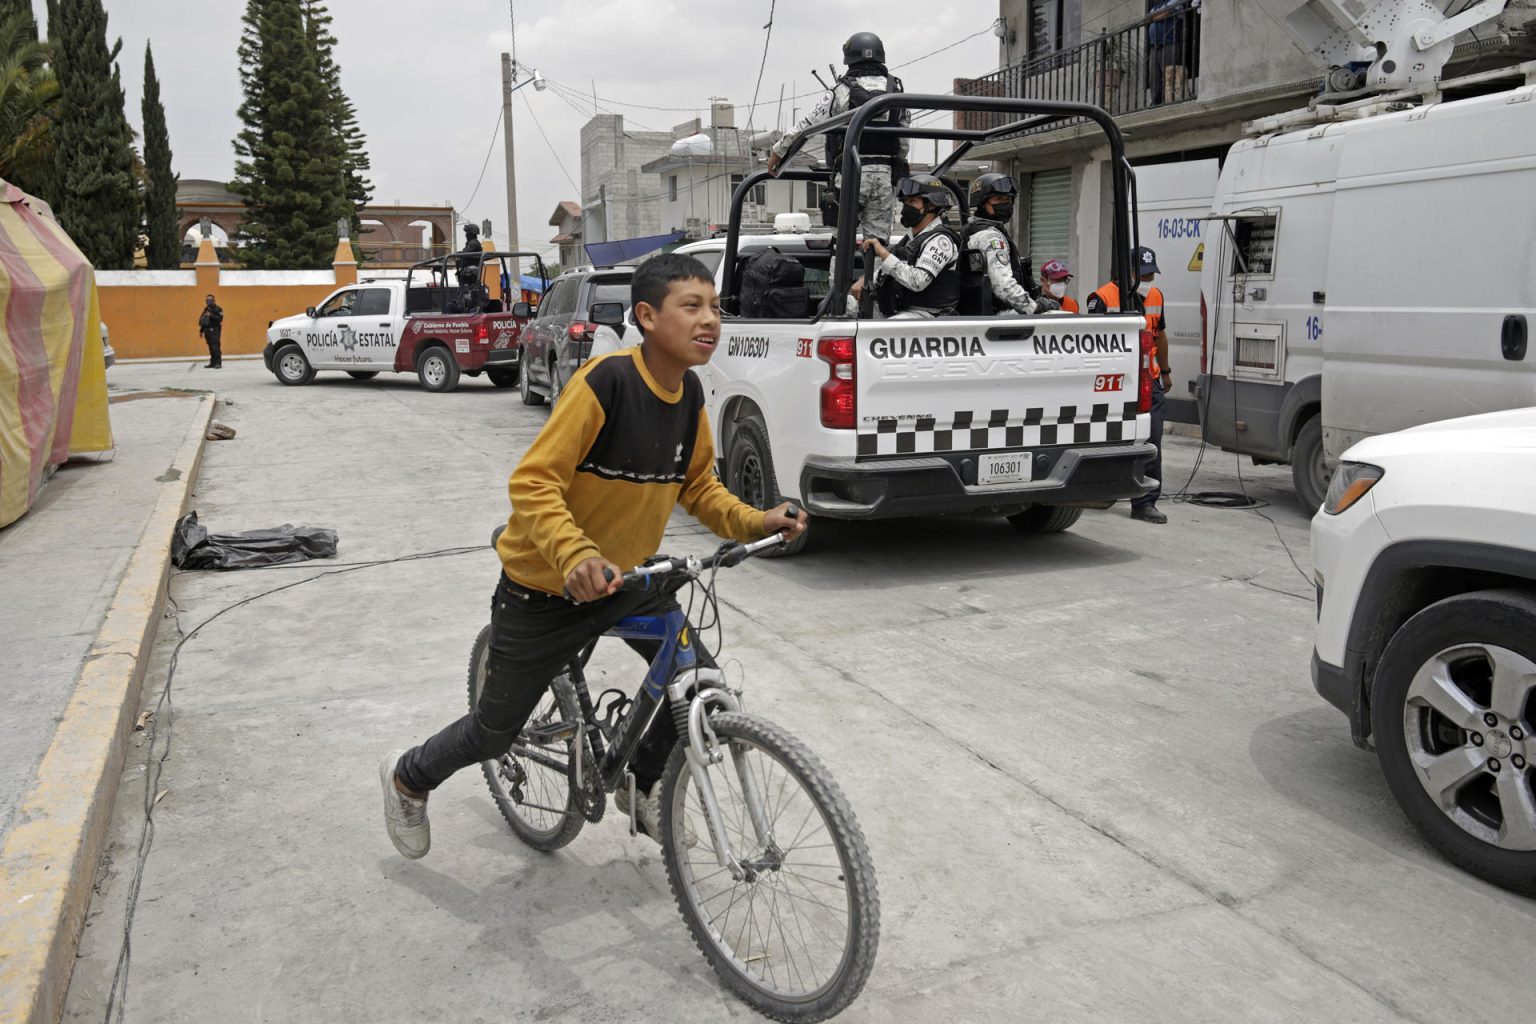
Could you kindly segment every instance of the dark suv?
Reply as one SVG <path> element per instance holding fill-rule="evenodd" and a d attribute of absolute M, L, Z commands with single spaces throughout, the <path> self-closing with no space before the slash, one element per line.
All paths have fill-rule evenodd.
<path fill-rule="evenodd" d="M 592 319 L 592 307 L 599 303 L 622 303 L 626 316 L 631 304 L 630 295 L 631 279 L 635 268 L 631 266 L 607 267 L 585 266 L 564 272 L 550 284 L 535 315 L 522 332 L 522 370 L 519 386 L 523 404 L 540 405 L 547 399 L 555 401 L 572 375 L 591 354 L 594 340 L 604 328 Z"/>

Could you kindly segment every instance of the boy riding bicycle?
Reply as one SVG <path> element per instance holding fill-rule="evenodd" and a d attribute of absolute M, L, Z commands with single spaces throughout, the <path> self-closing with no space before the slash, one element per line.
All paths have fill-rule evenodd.
<path fill-rule="evenodd" d="M 380 766 L 387 832 L 398 851 L 412 859 L 425 856 L 431 843 L 426 808 L 428 794 L 459 769 L 506 754 L 555 676 L 589 643 L 626 617 L 676 609 L 676 599 L 645 591 L 619 593 L 622 573 L 657 552 L 674 503 L 720 535 L 746 543 L 780 530 L 791 538 L 805 530 L 804 517 L 789 518 L 787 502 L 765 513 L 734 498 L 714 475 L 715 453 L 700 380 L 688 369 L 708 363 L 719 340 L 719 299 L 707 268 L 692 257 L 666 254 L 641 263 L 632 280 L 633 309 L 643 344 L 592 360 L 577 373 L 508 482 L 513 512 L 495 547 L 503 565 L 492 603 L 492 628 L 486 685 L 476 709 L 411 750 L 392 752 Z M 646 833 L 659 841 L 659 794 L 654 790 L 677 737 L 670 715 L 657 715 L 632 763 L 638 797 L 635 815 Z M 655 657 L 659 641 L 625 640 L 648 661 Z M 700 646 L 700 664 L 714 666 Z M 627 802 L 627 789 L 619 789 L 615 799 Z"/>

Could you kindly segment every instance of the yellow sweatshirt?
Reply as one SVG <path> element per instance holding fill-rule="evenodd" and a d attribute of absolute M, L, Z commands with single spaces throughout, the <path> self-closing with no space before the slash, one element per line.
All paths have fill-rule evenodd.
<path fill-rule="evenodd" d="M 547 422 L 510 477 L 508 488 L 513 511 L 496 547 L 508 577 L 523 586 L 559 596 L 567 576 L 584 559 L 602 556 L 627 571 L 657 552 L 672 508 L 676 504 L 718 534 L 748 543 L 765 535 L 765 513 L 738 500 L 719 482 L 714 469 L 715 453 L 700 380 L 690 371 L 677 391 L 666 391 L 649 375 L 637 346 L 590 361 L 576 373 Z"/>

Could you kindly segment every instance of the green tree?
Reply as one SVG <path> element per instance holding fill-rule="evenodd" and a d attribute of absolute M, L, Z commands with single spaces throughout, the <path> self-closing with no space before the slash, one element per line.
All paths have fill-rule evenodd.
<path fill-rule="evenodd" d="M 56 0 L 49 35 L 61 94 L 54 159 L 56 187 L 50 198 L 62 225 L 91 262 L 99 269 L 131 269 L 141 224 L 141 197 L 134 167 L 133 136 L 124 111 L 124 94 L 115 60 L 121 48 L 120 39 L 109 49 L 106 36 L 107 16 L 100 0 Z"/>
<path fill-rule="evenodd" d="M 150 45 L 146 43 L 142 106 L 145 179 L 145 223 L 148 239 L 146 248 L 147 264 L 150 269 L 174 269 L 179 266 L 181 245 L 175 201 L 178 176 L 173 173 L 172 158 L 164 112 Z"/>
<path fill-rule="evenodd" d="M 48 63 L 48 46 L 40 41 L 29 3 L 5 0 L 0 3 L 0 177 L 50 201 L 54 136 L 52 117 L 59 97 L 59 83 Z"/>
<path fill-rule="evenodd" d="M 248 0 L 238 52 L 244 99 L 239 110 L 243 126 L 235 140 L 237 159 L 233 189 L 243 197 L 246 209 L 239 235 L 240 260 L 251 267 L 309 269 L 329 267 L 334 252 L 336 222 L 347 215 L 345 174 L 331 119 L 327 92 L 304 26 L 302 0 Z"/>
<path fill-rule="evenodd" d="M 346 203 L 349 209 L 337 217 L 346 216 L 351 224 L 353 241 L 357 240 L 361 232 L 361 211 L 372 199 L 372 183 L 364 174 L 371 168 L 367 153 L 367 140 L 357 120 L 355 108 L 342 87 L 340 66 L 334 60 L 334 47 L 337 41 L 328 28 L 333 20 L 321 0 L 304 0 L 306 32 L 317 63 L 317 70 L 326 89 L 334 144 L 339 147 L 337 155 L 341 162 L 346 181 Z"/>

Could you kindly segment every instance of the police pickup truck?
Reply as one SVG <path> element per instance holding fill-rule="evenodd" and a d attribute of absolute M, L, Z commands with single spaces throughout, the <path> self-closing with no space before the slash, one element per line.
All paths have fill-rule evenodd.
<path fill-rule="evenodd" d="M 929 320 L 873 319 L 867 303 L 856 318 L 844 314 L 855 265 L 856 209 L 841 207 L 835 243 L 803 245 L 792 251 L 807 272 L 805 316 L 782 319 L 740 315 L 742 254 L 756 246 L 738 234 L 743 201 L 768 172 L 750 175 L 735 192 L 719 277 L 725 315 L 715 356 L 700 372 L 720 457 L 720 475 L 734 494 L 761 508 L 788 497 L 819 517 L 861 519 L 956 513 L 996 513 L 1026 532 L 1054 532 L 1069 528 L 1085 509 L 1143 495 L 1150 485 L 1141 470 L 1155 450 L 1149 445 L 1152 337 L 1140 315 L 947 316 Z M 886 107 L 1025 115 L 991 130 L 943 130 L 942 138 L 963 140 L 936 173 L 940 177 L 974 145 L 1031 126 L 1086 117 L 1109 135 L 1114 182 L 1112 249 L 1115 280 L 1131 288 L 1129 183 L 1119 131 L 1102 109 L 1080 104 L 999 98 L 887 94 L 809 129 L 806 135 L 846 130 L 841 180 L 859 180 L 856 141 L 861 132 L 894 131 L 869 124 Z M 785 170 L 779 178 L 828 181 L 826 170 Z M 950 182 L 963 218 L 966 210 L 964 191 Z M 928 138 L 922 128 L 902 128 L 907 137 Z M 818 302 L 813 284 L 821 282 L 829 294 Z"/>
<path fill-rule="evenodd" d="M 477 376 L 484 373 L 498 389 L 518 385 L 519 340 L 528 312 L 516 300 L 511 281 L 520 283 L 517 258 L 534 254 L 489 252 L 451 254 L 414 265 L 405 280 L 368 280 L 338 289 L 317 306 L 301 314 L 270 322 L 263 356 L 266 367 L 285 385 L 307 385 L 320 370 L 338 370 L 363 381 L 386 371 L 417 373 L 421 388 L 438 393 L 455 390 L 462 374 Z M 503 308 L 502 294 L 514 299 L 510 307 Z M 538 262 L 539 277 L 544 278 L 543 264 Z"/>

